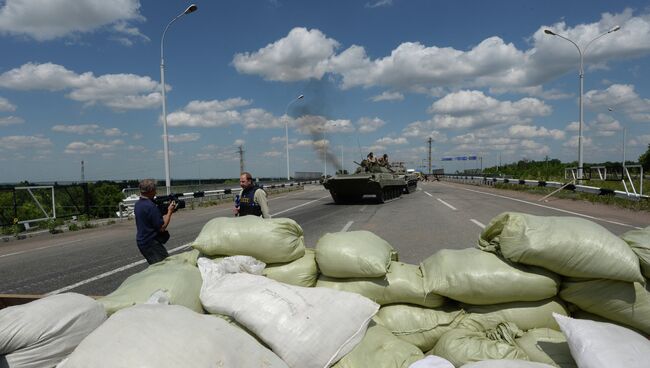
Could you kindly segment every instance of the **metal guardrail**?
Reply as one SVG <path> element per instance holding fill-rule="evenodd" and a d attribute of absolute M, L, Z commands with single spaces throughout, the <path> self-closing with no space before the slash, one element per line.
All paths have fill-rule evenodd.
<path fill-rule="evenodd" d="M 239 187 L 214 190 L 200 191 L 181 193 L 175 193 L 180 199 L 187 200 L 210 198 L 223 199 L 232 197 L 242 189 Z M 139 194 L 130 194 L 120 203 L 119 208 L 120 210 L 116 213 L 119 218 L 133 216 L 133 209 L 136 203 L 139 198 Z M 307 181 L 303 182 L 293 182 L 277 184 L 263 185 L 258 186 L 263 189 L 276 189 L 289 188 L 297 186 L 303 186 L 307 184 L 312 184 L 319 183 L 319 181 Z M 126 195 L 135 188 L 125 188 L 121 191 Z"/>
<path fill-rule="evenodd" d="M 650 196 L 622 191 L 615 190 L 607 188 L 602 188 L 589 186 L 551 181 L 525 180 L 521 179 L 478 176 L 456 175 L 445 175 L 441 178 L 455 181 L 468 182 L 488 185 L 497 183 L 506 184 L 523 185 L 539 187 L 560 188 L 564 187 L 564 189 L 579 192 L 588 193 L 596 195 L 612 195 L 616 197 L 633 200 L 650 199 Z"/>

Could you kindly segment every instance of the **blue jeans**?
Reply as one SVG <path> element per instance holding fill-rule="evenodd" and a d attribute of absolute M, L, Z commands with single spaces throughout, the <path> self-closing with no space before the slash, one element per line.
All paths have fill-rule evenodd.
<path fill-rule="evenodd" d="M 148 243 L 144 246 L 140 247 L 139 245 L 138 247 L 141 253 L 150 265 L 162 261 L 169 256 L 168 252 L 162 243 L 154 239 Z"/>

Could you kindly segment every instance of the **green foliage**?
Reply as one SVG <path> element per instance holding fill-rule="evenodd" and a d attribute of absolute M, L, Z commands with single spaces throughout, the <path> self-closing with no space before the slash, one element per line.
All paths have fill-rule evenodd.
<path fill-rule="evenodd" d="M 76 231 L 80 230 L 80 227 L 75 223 L 71 223 L 68 225 L 68 229 L 71 231 Z"/>
<path fill-rule="evenodd" d="M 650 144 L 648 144 L 648 148 L 645 153 L 644 153 L 638 158 L 639 162 L 643 167 L 644 171 L 650 171 Z"/>
<path fill-rule="evenodd" d="M 58 219 L 51 219 L 42 223 L 52 235 L 60 232 L 62 231 L 58 229 L 58 226 L 62 224 L 62 220 Z"/>

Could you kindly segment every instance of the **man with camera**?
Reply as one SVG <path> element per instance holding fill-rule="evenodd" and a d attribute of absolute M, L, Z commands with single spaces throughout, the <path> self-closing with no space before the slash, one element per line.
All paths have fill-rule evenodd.
<path fill-rule="evenodd" d="M 176 208 L 176 202 L 172 200 L 169 204 L 164 215 L 154 201 L 156 194 L 156 181 L 153 179 L 144 179 L 139 182 L 140 198 L 136 203 L 134 209 L 137 231 L 136 239 L 139 250 L 150 265 L 161 261 L 168 257 L 169 255 L 164 245 L 170 237 L 169 233 L 166 229 L 170 222 L 172 215 Z"/>

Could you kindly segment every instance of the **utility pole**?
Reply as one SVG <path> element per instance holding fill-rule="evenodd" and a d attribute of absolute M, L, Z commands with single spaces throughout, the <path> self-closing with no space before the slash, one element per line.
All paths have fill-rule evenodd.
<path fill-rule="evenodd" d="M 430 136 L 428 139 L 428 175 L 431 175 L 431 153 L 432 139 Z"/>
<path fill-rule="evenodd" d="M 84 162 L 82 159 L 81 164 L 81 182 L 84 183 L 85 181 L 84 166 Z"/>
<path fill-rule="evenodd" d="M 239 145 L 238 150 L 238 151 L 240 158 L 240 173 L 244 172 L 244 154 L 243 145 Z"/>

